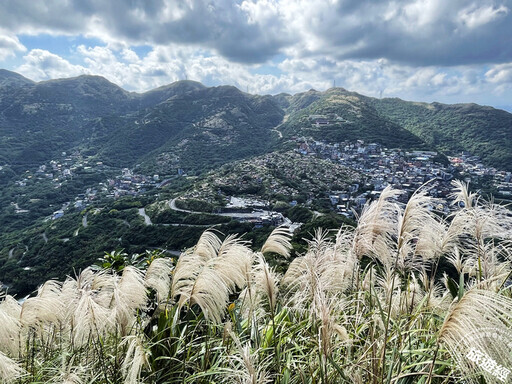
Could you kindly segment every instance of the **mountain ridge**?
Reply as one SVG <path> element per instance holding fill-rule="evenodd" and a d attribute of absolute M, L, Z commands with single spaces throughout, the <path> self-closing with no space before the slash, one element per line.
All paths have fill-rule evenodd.
<path fill-rule="evenodd" d="M 151 247 L 181 246 L 191 242 L 199 229 L 192 227 L 146 226 L 137 211 L 152 203 L 151 199 L 167 199 L 190 190 L 192 197 L 209 170 L 214 179 L 220 179 L 215 171 L 221 168 L 229 173 L 234 163 L 236 185 L 256 190 L 268 183 L 268 175 L 277 174 L 282 182 L 282 203 L 298 193 L 299 201 L 308 202 L 313 189 L 317 198 L 323 196 L 318 206 L 329 203 L 328 189 L 345 189 L 350 173 L 333 171 L 328 155 L 307 151 L 303 160 L 293 150 L 309 143 L 320 149 L 330 143 L 338 145 L 334 160 L 343 158 L 343 143 L 378 143 L 387 148 L 402 149 L 397 154 L 418 149 L 436 151 L 449 155 L 467 152 L 500 169 L 512 171 L 512 114 L 491 107 L 468 104 L 417 103 L 394 99 L 375 99 L 341 88 L 332 88 L 326 91 L 311 90 L 297 94 L 253 95 L 228 85 L 211 87 L 189 80 L 175 82 L 143 93 L 129 92 L 100 76 L 83 76 L 35 83 L 17 74 L 5 71 L 0 73 L 0 224 L 4 230 L 0 237 L 0 278 L 23 292 L 32 288 L 33 284 L 59 268 L 60 273 L 88 265 L 104 251 L 122 247 L 138 252 Z M 153 186 L 147 194 L 141 188 L 134 192 L 137 197 L 117 200 L 108 183 L 139 183 L 149 185 L 149 179 Z M 253 161 L 264 170 L 266 160 L 271 160 L 272 170 L 255 178 L 238 171 Z M 251 224 L 226 223 L 228 229 L 253 232 Z M 205 189 L 205 195 L 220 199 L 218 189 Z M 329 176 L 333 178 L 317 184 L 316 175 Z M 225 192 L 233 190 L 232 185 L 221 185 Z M 204 218 L 190 217 L 188 222 L 195 223 Z M 307 174 L 309 169 L 315 169 L 315 175 Z M 165 188 L 154 187 L 162 181 Z"/>

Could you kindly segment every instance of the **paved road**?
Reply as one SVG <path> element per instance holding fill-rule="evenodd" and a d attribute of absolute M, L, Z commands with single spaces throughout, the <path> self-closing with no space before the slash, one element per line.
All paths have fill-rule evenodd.
<path fill-rule="evenodd" d="M 202 213 L 200 212 L 196 212 L 188 210 L 184 210 L 184 209 L 177 208 L 176 203 L 176 199 L 178 198 L 173 198 L 175 199 L 170 200 L 168 204 L 170 208 L 171 209 L 179 212 L 192 213 Z"/>
<path fill-rule="evenodd" d="M 85 214 L 82 219 L 82 224 L 84 228 L 86 228 L 88 224 L 87 219 L 87 214 Z"/>
<path fill-rule="evenodd" d="M 283 136 L 282 132 L 276 129 L 271 129 L 271 131 L 273 131 L 277 132 L 278 135 L 281 140 L 283 138 Z"/>
<path fill-rule="evenodd" d="M 138 211 L 139 215 L 143 217 L 146 225 L 153 225 L 153 223 L 151 221 L 150 217 L 146 214 L 145 209 L 146 208 L 139 208 Z"/>
<path fill-rule="evenodd" d="M 260 211 L 254 211 L 250 213 L 235 213 L 231 212 L 223 213 L 215 213 L 215 215 L 220 216 L 238 218 L 245 219 L 256 218 L 260 218 L 263 216 L 268 216 L 271 212 L 262 210 Z M 169 202 L 169 207 L 173 210 L 180 212 L 189 213 L 195 213 L 199 214 L 206 213 L 208 212 L 200 212 L 181 209 L 176 207 L 176 197 Z"/>

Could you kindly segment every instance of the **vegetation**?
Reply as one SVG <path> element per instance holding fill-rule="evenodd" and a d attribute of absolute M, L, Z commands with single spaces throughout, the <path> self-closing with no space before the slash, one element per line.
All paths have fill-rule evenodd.
<path fill-rule="evenodd" d="M 300 103 L 296 106 L 291 106 L 289 119 L 283 124 L 281 129 L 286 135 L 311 137 L 316 140 L 334 142 L 363 140 L 369 142 L 376 142 L 394 148 L 424 149 L 428 147 L 422 139 L 391 120 L 384 114 L 379 114 L 376 109 L 359 94 L 339 88 L 334 88 L 322 93 L 318 93 L 317 98 L 307 98 L 309 104 Z M 314 120 L 309 117 L 313 115 L 319 115 L 330 117 L 328 125 L 316 125 Z M 303 98 L 300 94 L 293 97 Z"/>
<path fill-rule="evenodd" d="M 456 183 L 453 197 L 457 210 L 446 220 L 429 210 L 433 200 L 422 190 L 417 191 L 406 205 L 398 205 L 394 199 L 398 192 L 387 188 L 378 200 L 365 207 L 356 229 L 343 226 L 333 236 L 319 229 L 309 242 L 307 252 L 291 262 L 284 275 L 277 274 L 264 257 L 272 254 L 289 257 L 290 235 L 285 227 L 274 230 L 258 252 L 251 250 L 248 243 L 235 235 L 224 236 L 213 230 L 205 231 L 194 246 L 183 252 L 177 262 L 152 251 L 131 259 L 121 253 L 107 255 L 102 261 L 103 269 L 88 269 L 62 282 L 51 280 L 40 286 L 37 295 L 20 304 L 10 296 L 4 296 L 0 305 L 0 378 L 3 382 L 36 383 L 215 383 L 451 383 L 464 381 L 473 383 L 506 381 L 511 366 L 512 303 L 509 280 L 511 275 L 509 239 L 512 220 L 508 210 L 481 200 L 461 183 Z"/>
<path fill-rule="evenodd" d="M 512 115 L 508 112 L 474 104 L 466 104 L 446 105 L 438 103 L 419 103 L 409 102 L 398 99 L 375 99 L 367 98 L 366 100 L 382 115 L 416 135 L 430 145 L 445 153 L 453 155 L 465 151 L 473 155 L 478 156 L 486 163 L 501 169 L 512 170 L 512 156 L 507 148 L 512 142 L 512 136 L 510 129 L 512 122 Z"/>

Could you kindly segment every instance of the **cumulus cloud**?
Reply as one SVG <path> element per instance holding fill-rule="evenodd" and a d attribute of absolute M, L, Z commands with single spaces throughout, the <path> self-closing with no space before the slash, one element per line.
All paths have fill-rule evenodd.
<path fill-rule="evenodd" d="M 206 1 L 202 0 L 176 0 L 134 1 L 118 0 L 106 1 L 84 0 L 34 2 L 30 0 L 7 0 L 0 3 L 0 24 L 18 33 L 31 34 L 41 33 L 74 35 L 79 34 L 98 38 L 106 42 L 125 41 L 131 44 L 143 44 L 162 45 L 175 43 L 205 47 L 216 51 L 230 60 L 249 63 L 265 61 L 279 52 L 291 40 L 283 31 L 283 26 L 275 23 L 275 13 L 263 12 L 260 5 L 258 10 L 246 4 L 241 6 L 231 0 Z"/>
<path fill-rule="evenodd" d="M 247 63 L 262 63 L 283 52 L 294 57 L 322 54 L 331 56 L 339 60 L 352 59 L 377 59 L 381 57 L 406 64 L 423 65 L 458 65 L 483 62 L 504 62 L 512 60 L 512 17 L 506 0 L 482 0 L 478 1 L 458 0 L 396 0 L 391 2 L 383 0 L 245 0 L 237 2 L 230 0 L 165 0 L 143 1 L 114 0 L 103 2 L 92 0 L 58 0 L 39 2 L 28 0 L 6 0 L 0 3 L 0 24 L 16 33 L 82 34 L 110 42 L 120 41 L 135 44 L 163 45 L 174 44 L 190 45 L 200 48 L 212 50 L 231 61 Z"/>
<path fill-rule="evenodd" d="M 504 5 L 496 6 L 488 4 L 483 6 L 479 6 L 473 5 L 464 9 L 459 12 L 459 20 L 469 28 L 477 28 L 494 21 L 498 19 L 506 17 L 510 9 Z"/>
<path fill-rule="evenodd" d="M 507 64 L 502 64 L 494 66 L 494 67 L 485 73 L 485 77 L 492 83 L 497 84 L 509 85 L 508 86 L 512 85 L 512 63 L 505 63 Z"/>
<path fill-rule="evenodd" d="M 207 85 L 230 84 L 253 93 L 301 92 L 310 88 L 325 89 L 333 84 L 373 96 L 399 96 L 404 98 L 449 100 L 478 98 L 483 94 L 507 96 L 512 82 L 512 16 L 510 0 L 202 0 L 51 0 L 47 1 L 17 0 L 3 0 L 0 6 L 0 61 L 15 56 L 23 61 L 16 69 L 27 77 L 37 80 L 88 73 L 101 75 L 129 90 L 142 91 L 185 78 L 201 81 Z M 47 47 L 26 52 L 22 36 L 42 34 L 53 36 L 80 36 L 80 41 L 66 57 L 58 56 Z M 144 45 L 148 50 L 137 50 Z"/>
<path fill-rule="evenodd" d="M 66 60 L 46 50 L 38 49 L 33 49 L 28 54 L 23 57 L 25 63 L 17 68 L 17 71 L 27 77 L 37 81 L 46 80 L 55 78 L 70 77 L 90 73 L 87 69 L 81 66 L 71 64 Z"/>
<path fill-rule="evenodd" d="M 27 50 L 24 45 L 20 43 L 18 38 L 14 35 L 6 31 L 0 29 L 0 61 L 2 61 L 9 57 L 14 57 L 16 54 L 16 52 L 23 52 Z"/>

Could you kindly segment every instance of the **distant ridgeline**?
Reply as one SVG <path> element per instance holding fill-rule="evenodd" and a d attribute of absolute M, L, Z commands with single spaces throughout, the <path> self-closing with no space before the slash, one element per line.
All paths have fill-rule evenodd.
<path fill-rule="evenodd" d="M 0 69 L 0 276 L 0 280 L 18 292 L 28 292 L 45 279 L 63 276 L 91 264 L 106 251 L 122 248 L 131 253 L 158 248 L 178 250 L 194 243 L 206 225 L 218 224 L 226 234 L 247 232 L 255 239 L 264 237 L 269 228 L 260 228 L 223 218 L 158 210 L 174 197 L 201 190 L 208 195 L 214 207 L 227 195 L 250 194 L 279 203 L 282 210 L 290 210 L 289 199 L 299 204 L 289 215 L 312 219 L 311 211 L 334 212 L 329 201 L 329 193 L 359 181 L 360 173 L 351 169 L 351 162 L 328 164 L 328 160 L 340 160 L 339 146 L 331 157 L 321 153 L 332 144 L 346 142 L 374 143 L 390 150 L 438 152 L 435 161 L 447 164 L 447 156 L 454 156 L 478 167 L 465 159 L 477 156 L 484 166 L 512 172 L 512 113 L 473 104 L 453 105 L 415 103 L 394 99 L 373 99 L 338 87 L 322 92 L 312 90 L 294 95 L 250 95 L 230 86 L 207 87 L 194 81 L 180 81 L 143 93 L 127 92 L 99 75 L 35 82 L 13 72 Z M 309 144 L 306 159 L 299 158 L 298 147 L 309 140 L 318 141 L 325 148 L 315 153 Z M 158 225 L 146 225 L 138 210 L 143 209 Z M 260 164 L 258 181 L 247 173 L 255 164 Z M 328 218 L 323 224 L 339 225 L 339 220 Z M 311 169 L 318 174 L 325 169 L 323 177 L 308 175 Z M 205 187 L 204 183 L 216 186 L 216 190 Z M 229 181 L 217 186 L 219 180 Z"/>

